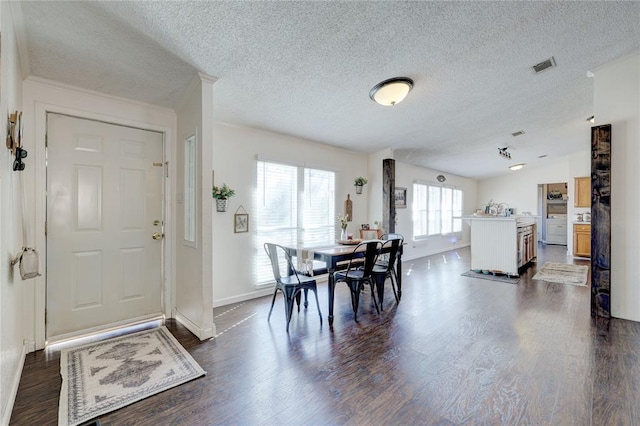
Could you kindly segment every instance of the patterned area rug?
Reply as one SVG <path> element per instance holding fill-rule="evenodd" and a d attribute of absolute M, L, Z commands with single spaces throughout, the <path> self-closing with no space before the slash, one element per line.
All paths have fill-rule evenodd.
<path fill-rule="evenodd" d="M 576 285 L 579 286 L 586 286 L 589 266 L 585 265 L 576 265 L 550 262 L 546 262 L 538 272 L 534 275 L 533 279 L 556 283 Z"/>
<path fill-rule="evenodd" d="M 460 275 L 471 277 L 488 280 L 495 281 L 503 282 L 513 284 L 517 284 L 521 278 L 518 277 L 509 276 L 502 274 L 494 274 L 490 272 L 486 274 L 480 272 L 476 272 L 471 270 Z"/>
<path fill-rule="evenodd" d="M 76 425 L 204 375 L 204 371 L 178 342 L 165 327 L 161 327 L 102 341 L 67 349 L 61 351 L 61 366 L 62 384 L 58 425 Z"/>

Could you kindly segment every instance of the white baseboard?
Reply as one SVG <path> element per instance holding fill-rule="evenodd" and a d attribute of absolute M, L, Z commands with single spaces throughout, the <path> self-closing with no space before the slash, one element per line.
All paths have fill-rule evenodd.
<path fill-rule="evenodd" d="M 182 314 L 176 309 L 175 312 L 175 319 L 188 329 L 188 330 L 202 341 L 210 338 L 214 337 L 216 333 L 216 328 L 214 323 L 212 327 L 204 329 L 193 322 L 188 318 Z"/>
<path fill-rule="evenodd" d="M 469 242 L 465 242 L 467 243 L 458 244 L 450 246 L 445 248 L 439 249 L 432 251 L 428 251 L 424 253 L 420 253 L 409 256 L 410 255 L 403 255 L 402 260 L 404 264 L 404 262 L 435 255 L 471 246 Z"/>
<path fill-rule="evenodd" d="M 273 294 L 273 286 L 269 286 L 250 293 L 247 293 L 223 299 L 215 300 L 213 302 L 213 308 L 218 307 L 253 299 L 266 296 Z"/>
<path fill-rule="evenodd" d="M 5 425 L 9 425 L 10 420 L 13 408 L 17 394 L 27 352 L 27 348 L 28 342 L 23 343 L 22 351 L 19 362 L 19 365 L 14 374 L 8 400 L 6 405 L 3 410 L 1 422 L 0 424 Z"/>
<path fill-rule="evenodd" d="M 227 298 L 223 299 L 213 300 L 213 306 L 214 308 L 242 302 L 266 296 L 272 296 L 274 289 L 274 285 L 265 286 L 253 292 Z M 314 276 L 318 284 L 326 283 L 328 279 L 328 274 L 323 274 Z"/>

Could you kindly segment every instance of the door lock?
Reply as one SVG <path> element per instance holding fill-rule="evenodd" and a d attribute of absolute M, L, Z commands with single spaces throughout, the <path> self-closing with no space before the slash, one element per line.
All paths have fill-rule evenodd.
<path fill-rule="evenodd" d="M 155 240 L 159 240 L 163 238 L 164 234 L 157 232 L 156 232 L 152 235 L 152 239 Z"/>
<path fill-rule="evenodd" d="M 154 220 L 152 224 L 154 226 L 158 226 L 162 225 L 162 222 L 159 220 Z"/>

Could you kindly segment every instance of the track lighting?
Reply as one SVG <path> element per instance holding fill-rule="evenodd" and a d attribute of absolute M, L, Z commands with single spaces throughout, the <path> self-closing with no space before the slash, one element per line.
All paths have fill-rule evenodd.
<path fill-rule="evenodd" d="M 498 148 L 499 154 L 499 156 L 505 159 L 510 160 L 511 158 L 511 153 L 510 153 L 507 151 L 508 147 L 503 147 L 505 148 Z"/>

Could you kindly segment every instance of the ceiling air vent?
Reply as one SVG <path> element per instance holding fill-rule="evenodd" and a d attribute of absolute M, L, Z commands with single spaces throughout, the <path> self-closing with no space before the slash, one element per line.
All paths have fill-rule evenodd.
<path fill-rule="evenodd" d="M 552 57 L 548 59 L 537 64 L 533 66 L 532 65 L 533 72 L 537 74 L 554 67 L 556 66 L 555 59 Z"/>
<path fill-rule="evenodd" d="M 525 133 L 524 131 L 520 130 L 521 131 L 517 131 L 511 134 L 513 135 L 511 136 L 516 137 L 522 135 Z"/>

